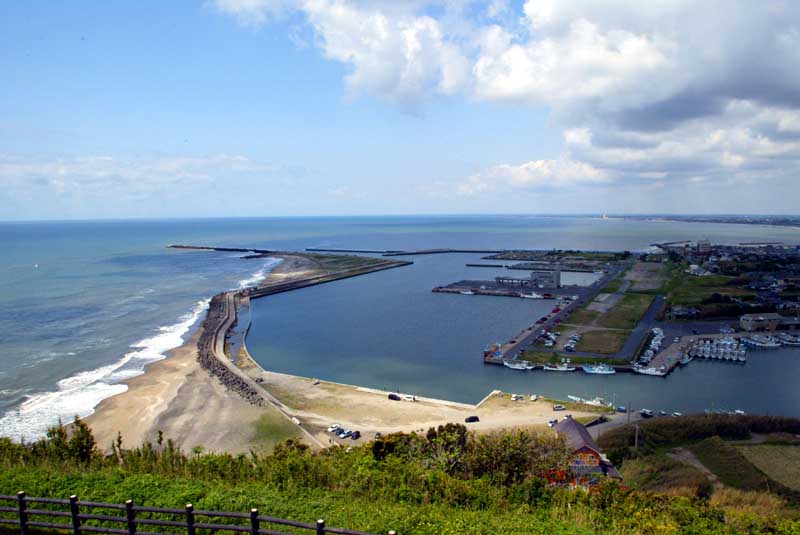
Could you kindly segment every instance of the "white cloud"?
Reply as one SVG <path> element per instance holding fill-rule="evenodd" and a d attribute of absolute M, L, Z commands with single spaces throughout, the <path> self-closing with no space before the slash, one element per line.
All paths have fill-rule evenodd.
<path fill-rule="evenodd" d="M 500 164 L 472 176 L 458 187 L 459 194 L 472 195 L 487 191 L 492 191 L 500 187 L 520 189 L 562 188 L 581 184 L 600 183 L 608 182 L 610 178 L 606 172 L 583 162 L 575 161 L 565 157 L 554 160 L 537 160 L 517 165 Z"/>
<path fill-rule="evenodd" d="M 655 177 L 664 185 L 673 180 L 753 180 L 754 175 L 792 180 L 800 170 L 800 3 L 781 0 L 708 0 L 701 2 L 690 0 L 526 0 L 521 11 L 502 0 L 489 0 L 468 4 L 446 0 L 284 0 L 217 0 L 218 8 L 245 23 L 262 24 L 281 10 L 292 9 L 303 14 L 323 55 L 352 68 L 345 81 L 351 95 L 366 94 L 408 107 L 434 95 L 463 94 L 477 100 L 506 102 L 517 105 L 546 105 L 553 111 L 551 125 L 564 131 L 564 156 L 553 161 L 534 154 L 531 163 L 496 165 L 472 176 L 459 189 L 470 195 L 500 187 L 525 188 L 608 181 L 614 184 L 652 184 Z"/>
<path fill-rule="evenodd" d="M 171 156 L 123 160 L 109 156 L 91 156 L 61 159 L 34 159 L 8 155 L 0 156 L 0 182 L 7 189 L 38 187 L 51 194 L 92 195 L 126 197 L 142 197 L 182 186 L 192 186 L 235 175 L 269 172 L 272 168 L 267 165 L 257 163 L 243 156 L 221 154 L 203 157 Z"/>

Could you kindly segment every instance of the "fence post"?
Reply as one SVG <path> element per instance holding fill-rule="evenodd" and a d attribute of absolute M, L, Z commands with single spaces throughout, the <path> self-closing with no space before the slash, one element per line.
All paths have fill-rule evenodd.
<path fill-rule="evenodd" d="M 252 508 L 250 512 L 251 530 L 251 535 L 259 535 L 259 527 L 258 508 Z"/>
<path fill-rule="evenodd" d="M 187 535 L 195 535 L 193 505 L 190 503 L 186 505 L 186 515 L 187 531 Z"/>
<path fill-rule="evenodd" d="M 325 531 L 325 521 L 322 519 L 318 519 L 316 523 L 316 534 L 319 535 L 324 535 Z"/>
<path fill-rule="evenodd" d="M 71 495 L 69 498 L 73 535 L 80 535 L 80 521 L 79 514 L 78 499 L 77 495 Z"/>
<path fill-rule="evenodd" d="M 22 535 L 28 535 L 29 531 L 28 524 L 28 516 L 26 512 L 27 506 L 25 499 L 25 492 L 20 491 L 17 493 L 18 503 L 19 520 L 20 530 Z"/>
<path fill-rule="evenodd" d="M 132 500 L 127 500 L 125 503 L 126 512 L 127 524 L 128 535 L 135 535 L 136 531 L 135 514 L 134 507 L 133 509 L 134 504 Z"/>

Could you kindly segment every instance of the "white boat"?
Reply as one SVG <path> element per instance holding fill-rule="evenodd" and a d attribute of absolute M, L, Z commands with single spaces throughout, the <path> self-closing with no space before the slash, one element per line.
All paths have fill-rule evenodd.
<path fill-rule="evenodd" d="M 460 291 L 458 292 L 462 295 L 474 295 L 474 292 L 469 290 L 465 290 L 464 291 Z"/>
<path fill-rule="evenodd" d="M 595 366 L 587 365 L 582 366 L 584 373 L 593 374 L 609 375 L 617 373 L 615 369 L 605 364 L 593 365 Z"/>
<path fill-rule="evenodd" d="M 543 295 L 535 293 L 536 292 L 532 292 L 529 294 L 520 294 L 520 297 L 526 299 L 544 299 Z"/>
<path fill-rule="evenodd" d="M 658 368 L 652 367 L 643 367 L 638 365 L 634 365 L 632 369 L 633 372 L 645 375 L 656 376 L 666 376 L 666 371 L 663 366 Z"/>
<path fill-rule="evenodd" d="M 554 366 L 546 364 L 542 367 L 546 371 L 572 372 L 575 372 L 576 368 L 564 363 L 558 365 Z"/>
<path fill-rule="evenodd" d="M 529 363 L 525 362 L 516 362 L 504 361 L 503 364 L 506 367 L 514 370 L 523 371 L 533 370 L 533 365 Z"/>

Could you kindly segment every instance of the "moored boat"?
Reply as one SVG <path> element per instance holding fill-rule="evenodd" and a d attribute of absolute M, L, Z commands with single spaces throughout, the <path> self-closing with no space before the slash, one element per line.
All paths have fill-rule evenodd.
<path fill-rule="evenodd" d="M 616 370 L 610 366 L 603 364 L 599 364 L 597 365 L 586 365 L 582 366 L 583 372 L 590 374 L 597 374 L 606 375 L 615 374 Z"/>

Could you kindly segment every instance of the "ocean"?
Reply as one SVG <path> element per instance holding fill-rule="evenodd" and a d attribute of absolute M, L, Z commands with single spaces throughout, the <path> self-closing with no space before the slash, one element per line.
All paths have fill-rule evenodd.
<path fill-rule="evenodd" d="M 653 242 L 704 238 L 723 243 L 774 241 L 800 244 L 800 228 L 659 221 L 607 220 L 591 217 L 478 216 L 413 217 L 409 216 L 133 221 L 0 223 L 0 415 L 0 435 L 29 439 L 40 436 L 52 423 L 89 414 L 102 399 L 126 390 L 122 381 L 143 372 L 144 367 L 181 343 L 204 313 L 210 297 L 220 291 L 257 283 L 276 263 L 271 259 L 242 259 L 239 254 L 167 249 L 166 244 L 179 243 L 299 250 L 308 247 L 395 249 L 433 247 L 644 250 Z M 698 410 L 712 406 L 799 415 L 800 399 L 784 378 L 800 373 L 800 352 L 789 350 L 756 353 L 745 367 L 734 367 L 716 363 L 695 363 L 664 380 L 642 377 L 543 377 L 484 366 L 478 357 L 485 343 L 513 336 L 544 304 L 534 301 L 431 294 L 430 286 L 476 275 L 463 265 L 470 255 L 414 257 L 415 266 L 382 272 L 255 301 L 249 345 L 256 358 L 268 369 L 473 402 L 497 387 L 555 395 L 599 395 L 670 410 Z"/>

